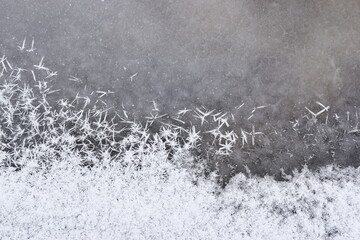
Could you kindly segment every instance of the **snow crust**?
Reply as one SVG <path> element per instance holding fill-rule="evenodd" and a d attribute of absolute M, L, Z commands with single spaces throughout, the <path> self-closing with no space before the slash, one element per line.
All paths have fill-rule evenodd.
<path fill-rule="evenodd" d="M 36 170 L 29 167 L 16 172 L 2 169 L 0 173 L 0 239 L 260 239 L 360 239 L 360 186 L 359 169 L 350 168 L 342 169 L 329 166 L 316 173 L 312 173 L 306 169 L 301 173 L 297 173 L 286 182 L 277 182 L 270 178 L 246 177 L 239 173 L 223 190 L 210 177 L 206 178 L 202 177 L 196 178 L 191 170 L 178 168 L 161 157 L 152 156 L 152 164 L 138 170 L 130 168 L 123 171 L 116 164 L 89 169 L 65 162 L 56 163 L 48 170 Z"/>

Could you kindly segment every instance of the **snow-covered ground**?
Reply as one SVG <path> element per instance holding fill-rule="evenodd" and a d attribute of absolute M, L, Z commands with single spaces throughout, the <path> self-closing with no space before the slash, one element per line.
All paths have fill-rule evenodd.
<path fill-rule="evenodd" d="M 165 158 L 151 156 L 153 164 L 136 171 L 130 168 L 124 171 L 117 165 L 97 167 L 92 169 L 77 167 L 69 163 L 57 163 L 49 170 L 35 170 L 27 168 L 17 172 L 9 170 L 0 170 L 0 239 L 253 239 L 347 239 L 360 239 L 360 169 L 349 168 L 341 170 L 330 166 L 317 173 L 312 173 L 306 170 L 297 174 L 287 182 L 277 182 L 270 178 L 246 177 L 239 173 L 225 189 L 219 189 L 211 178 L 195 177 L 191 171 L 177 168 L 167 162 Z"/>

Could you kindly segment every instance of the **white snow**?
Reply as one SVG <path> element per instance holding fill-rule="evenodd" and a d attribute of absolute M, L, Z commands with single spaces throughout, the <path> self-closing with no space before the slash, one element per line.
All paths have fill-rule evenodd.
<path fill-rule="evenodd" d="M 188 170 L 176 168 L 162 159 L 152 155 L 152 164 L 138 171 L 130 169 L 123 171 L 115 163 L 110 167 L 98 167 L 91 170 L 63 162 L 56 164 L 48 171 L 28 168 L 17 172 L 1 170 L 0 175 L 0 239 L 260 239 L 360 239 L 360 187 L 359 169 L 350 168 L 341 170 L 337 168 L 329 167 L 323 169 L 318 173 L 311 173 L 307 170 L 297 174 L 288 182 L 277 182 L 270 178 L 247 178 L 241 174 L 237 175 L 223 191 L 210 179 L 198 178 L 195 186 L 193 174 Z"/>

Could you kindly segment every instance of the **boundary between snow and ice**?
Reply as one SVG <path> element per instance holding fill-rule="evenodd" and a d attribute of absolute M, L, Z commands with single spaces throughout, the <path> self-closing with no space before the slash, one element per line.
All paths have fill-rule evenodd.
<path fill-rule="evenodd" d="M 183 117 L 189 110 L 180 110 L 173 121 L 164 122 L 165 115 L 160 114 L 155 102 L 153 111 L 144 126 L 132 120 L 123 108 L 123 114 L 110 117 L 101 104 L 106 104 L 102 99 L 111 92 L 97 91 L 99 95 L 91 108 L 91 98 L 77 94 L 75 99 L 58 99 L 56 107 L 46 100 L 57 92 L 48 85 L 57 73 L 44 66 L 44 58 L 26 70 L 20 67 L 13 68 L 4 55 L 0 60 L 0 78 L 4 78 L 4 84 L 0 84 L 0 139 L 0 203 L 0 239 L 235 239 L 360 239 L 360 223 L 359 214 L 360 204 L 359 169 L 351 168 L 341 169 L 330 166 L 322 168 L 319 172 L 310 172 L 305 168 L 302 173 L 297 173 L 286 182 L 277 182 L 270 178 L 246 177 L 242 174 L 236 175 L 224 190 L 220 190 L 213 177 L 204 178 L 205 166 L 191 158 L 189 151 L 198 147 L 202 135 L 208 134 L 219 155 L 229 156 L 236 147 L 250 148 L 253 154 L 235 159 L 269 161 L 266 156 L 271 155 L 271 165 L 278 159 L 283 160 L 278 166 L 288 165 L 287 170 L 292 169 L 291 164 L 298 163 L 299 157 L 317 166 L 325 159 L 334 162 L 334 156 L 340 157 L 339 163 L 347 165 L 358 158 L 359 122 L 357 110 L 351 119 L 349 111 L 346 118 L 324 115 L 330 108 L 318 102 L 319 112 L 308 109 L 309 114 L 284 125 L 289 131 L 276 131 L 275 126 L 261 130 L 251 124 L 251 133 L 238 128 L 239 134 L 231 130 L 226 113 L 196 108 L 189 117 L 199 122 L 199 128 L 187 125 Z M 148 128 L 155 122 L 161 124 L 158 130 L 151 134 Z M 265 106 L 254 107 L 248 120 L 253 120 L 255 111 Z M 263 144 L 256 141 L 261 135 L 264 139 Z M 81 81 L 75 77 L 71 77 L 69 81 Z M 209 129 L 201 129 L 206 122 Z M 235 116 L 231 114 L 231 119 L 235 122 Z M 264 135 L 265 130 L 273 132 Z"/>

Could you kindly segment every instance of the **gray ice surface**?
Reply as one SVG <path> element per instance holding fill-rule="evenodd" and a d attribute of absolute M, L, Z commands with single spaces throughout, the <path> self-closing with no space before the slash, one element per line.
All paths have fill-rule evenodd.
<path fill-rule="evenodd" d="M 123 102 L 126 107 L 139 112 L 151 111 L 154 98 L 164 112 L 185 107 L 204 106 L 227 110 L 232 109 L 244 101 L 253 106 L 267 104 L 279 107 L 276 103 L 282 101 L 290 105 L 316 98 L 329 105 L 341 107 L 347 104 L 355 105 L 359 103 L 360 51 L 360 0 L 350 0 L 339 1 L 331 0 L 192 0 L 49 0 L 0 0 L 0 49 L 5 54 L 21 61 L 22 56 L 15 47 L 26 37 L 29 43 L 33 37 L 38 51 L 32 58 L 38 62 L 43 55 L 47 65 L 59 72 L 58 81 L 54 84 L 61 87 L 70 95 L 75 95 L 77 91 L 88 93 L 95 89 L 110 89 L 116 92 L 113 102 L 118 108 Z M 67 81 L 71 74 L 84 80 L 84 84 L 77 84 Z"/>

